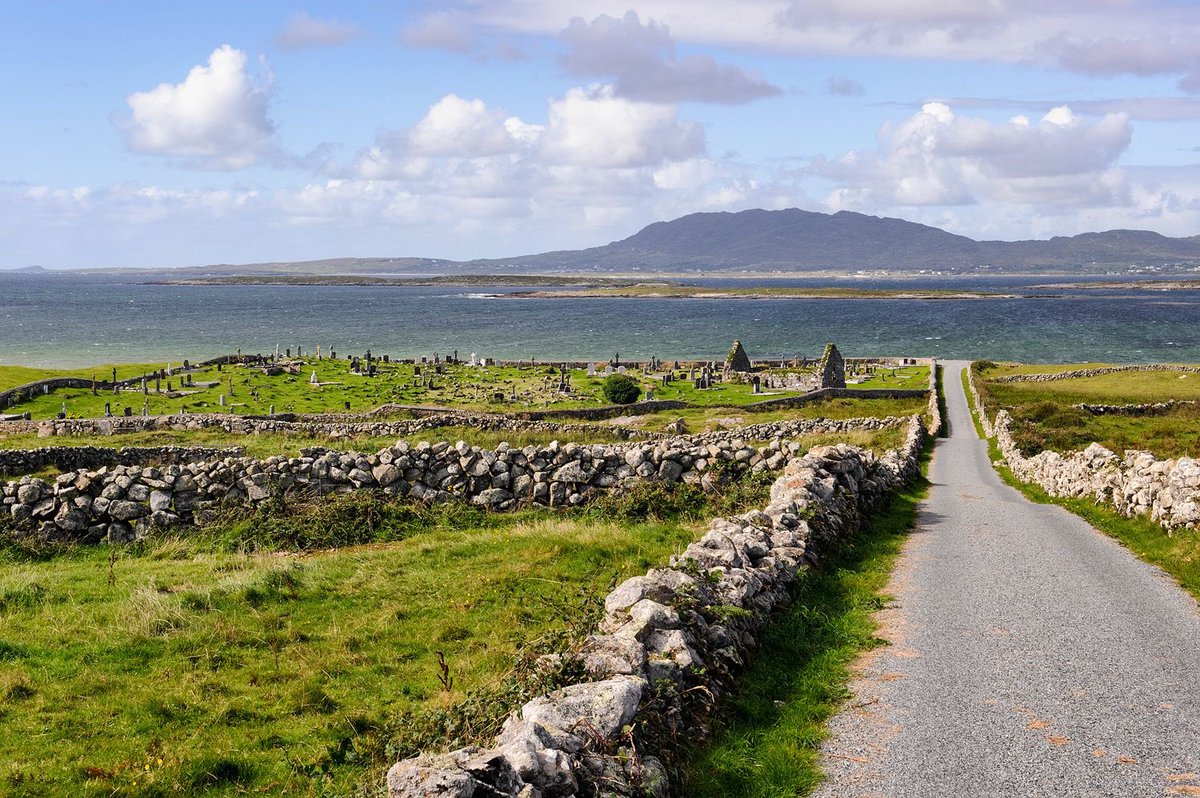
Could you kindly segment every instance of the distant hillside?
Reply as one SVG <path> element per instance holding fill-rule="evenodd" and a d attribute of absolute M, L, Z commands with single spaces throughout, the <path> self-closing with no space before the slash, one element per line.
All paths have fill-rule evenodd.
<path fill-rule="evenodd" d="M 819 271 L 853 272 L 863 270 L 900 273 L 924 270 L 973 273 L 983 269 L 999 272 L 1101 273 L 1133 267 L 1186 271 L 1200 266 L 1200 237 L 1170 238 L 1148 231 L 1118 230 L 1031 241 L 978 241 L 922 224 L 843 211 L 831 215 L 788 208 L 779 211 L 749 210 L 737 213 L 696 213 L 671 221 L 653 223 L 625 239 L 594 248 L 464 262 L 414 257 L 352 258 L 249 264 L 222 264 L 175 269 L 107 270 L 103 272 L 179 278 L 285 275 L 296 276 L 579 273 L 783 271 L 796 273 Z"/>
<path fill-rule="evenodd" d="M 804 271 L 827 270 L 873 270 L 910 271 L 923 269 L 973 271 L 982 266 L 1005 271 L 1086 271 L 1099 267 L 1200 265 L 1200 237 L 1170 238 L 1152 232 L 1119 230 L 1038 241 L 977 241 L 922 224 L 843 211 L 831 214 L 789 209 L 776 211 L 752 210 L 735 213 L 697 213 L 667 222 L 653 223 L 629 238 L 586 250 L 554 252 L 508 259 L 471 262 L 471 267 L 570 270 L 628 271 L 632 268 L 655 271 L 703 270 L 708 271 L 761 270 Z"/>

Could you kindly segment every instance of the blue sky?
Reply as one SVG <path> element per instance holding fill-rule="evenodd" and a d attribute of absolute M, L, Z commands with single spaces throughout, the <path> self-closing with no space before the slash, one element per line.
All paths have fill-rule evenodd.
<path fill-rule="evenodd" d="M 0 97 L 8 119 L 0 129 L 0 267 L 166 266 L 355 256 L 494 257 L 601 244 L 632 234 L 648 223 L 693 212 L 792 207 L 898 216 L 977 238 L 1039 238 L 1112 228 L 1149 229 L 1176 236 L 1200 234 L 1200 4 L 1135 0 L 745 0 L 731 2 L 501 0 L 497 2 L 13 3 L 5 8 L 6 47 L 0 53 Z"/>

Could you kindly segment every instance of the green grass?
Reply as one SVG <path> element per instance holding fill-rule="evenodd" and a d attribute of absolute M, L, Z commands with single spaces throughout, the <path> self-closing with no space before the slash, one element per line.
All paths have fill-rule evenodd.
<path fill-rule="evenodd" d="M 1074 406 L 1081 403 L 1102 404 L 1134 404 L 1176 400 L 1200 401 L 1200 375 L 1178 372 L 1127 372 L 1091 377 L 1066 379 L 1043 383 L 997 383 L 994 378 L 1015 370 L 1008 367 L 977 370 L 977 383 L 990 416 L 1001 408 L 1008 409 L 1014 420 L 1012 432 L 1017 445 L 1028 456 L 1047 449 L 1062 452 L 1082 449 L 1094 441 L 1119 454 L 1129 449 L 1150 450 L 1159 457 L 1200 456 L 1200 406 L 1181 406 L 1155 416 L 1094 415 Z M 1062 366 L 1061 370 L 1089 367 L 1096 364 Z"/>
<path fill-rule="evenodd" d="M 903 541 L 915 523 L 918 502 L 925 496 L 928 483 L 923 480 L 897 495 L 886 509 L 871 517 L 862 530 L 838 550 L 829 552 L 818 568 L 803 572 L 796 581 L 792 606 L 770 626 L 738 691 L 717 720 L 711 740 L 684 760 L 681 794 L 696 798 L 738 796 L 749 798 L 807 795 L 820 783 L 819 746 L 827 735 L 825 724 L 847 698 L 846 686 L 853 661 L 862 653 L 880 645 L 872 615 L 891 600 L 884 592 Z"/>
<path fill-rule="evenodd" d="M 75 377 L 84 379 L 111 380 L 113 368 L 117 369 L 118 379 L 125 379 L 139 376 L 145 372 L 166 367 L 165 362 L 156 364 L 105 364 L 75 369 L 49 369 L 12 365 L 0 365 L 0 391 L 48 378 L 59 377 Z"/>
<path fill-rule="evenodd" d="M 124 548 L 8 544 L 0 547 L 0 761 L 0 794 L 17 796 L 214 794 L 337 795 L 379 788 L 385 768 L 400 755 L 491 739 L 509 710 L 555 684 L 555 672 L 534 667 L 538 655 L 569 650 L 599 619 L 600 600 L 615 582 L 662 563 L 696 537 L 709 517 L 762 505 L 774 477 L 759 474 L 732 481 L 713 495 L 691 486 L 650 484 L 569 515 L 541 510 L 494 515 L 463 504 L 398 504 L 358 493 L 309 504 L 288 503 L 222 521 L 185 538 L 158 538 Z"/>
<path fill-rule="evenodd" d="M 413 364 L 379 363 L 379 375 L 370 379 L 350 372 L 348 360 L 305 358 L 302 373 L 267 376 L 258 370 L 237 365 L 192 374 L 197 383 L 220 382 L 220 386 L 184 388 L 177 377 L 171 380 L 175 395 L 166 394 L 167 382 L 162 382 L 163 394 L 156 393 L 151 379 L 148 397 L 137 390 L 92 394 L 90 389 L 62 389 L 13 406 L 7 412 L 29 412 L 36 419 L 53 418 L 66 402 L 68 417 L 101 417 L 107 402 L 115 414 L 122 414 L 127 406 L 138 416 L 148 400 L 151 415 L 187 412 L 226 412 L 266 414 L 273 405 L 277 412 L 313 413 L 350 410 L 360 412 L 389 403 L 429 405 L 499 412 L 519 410 L 570 409 L 602 405 L 601 376 L 589 377 L 583 369 L 571 372 L 572 394 L 557 393 L 557 368 L 543 364 L 536 368 L 445 366 L 445 374 L 436 376 L 433 389 L 423 387 L 415 377 Z M 698 391 L 685 378 L 665 387 L 656 380 L 635 375 L 645 388 L 653 388 L 658 399 L 682 400 L 702 406 L 743 405 L 762 400 L 749 385 L 719 384 L 711 390 Z M 0 372 L 15 385 L 60 373 L 0 366 Z M 68 372 L 73 375 L 109 380 L 112 368 L 105 366 Z M 167 364 L 128 366 L 119 368 L 119 377 L 134 376 Z M 223 408 L 219 395 L 228 392 L 232 378 L 233 393 Z M 309 379 L 315 370 L 320 386 L 311 385 Z"/>
<path fill-rule="evenodd" d="M 348 793 L 357 783 L 382 779 L 382 770 L 367 772 L 368 752 L 384 750 L 376 738 L 396 714 L 424 708 L 446 708 L 500 681 L 518 653 L 575 620 L 580 594 L 602 595 L 611 583 L 660 563 L 696 536 L 697 523 L 654 522 L 626 523 L 517 516 L 485 528 L 426 531 L 407 540 L 289 556 L 196 551 L 187 541 L 165 541 L 138 551 L 121 551 L 110 571 L 107 548 L 81 549 L 42 563 L 11 558 L 0 567 L 0 788 L 5 795 L 100 795 L 237 794 L 307 795 Z M 438 681 L 437 651 L 444 652 L 454 687 L 446 692 Z"/>
<path fill-rule="evenodd" d="M 868 390 L 887 389 L 910 390 L 927 390 L 929 382 L 929 366 L 908 366 L 894 369 L 879 368 L 876 372 L 863 382 L 848 384 L 847 387 L 853 390 Z"/>

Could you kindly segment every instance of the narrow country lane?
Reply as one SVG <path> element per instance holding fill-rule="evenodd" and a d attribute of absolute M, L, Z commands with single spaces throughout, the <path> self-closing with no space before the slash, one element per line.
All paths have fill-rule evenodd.
<path fill-rule="evenodd" d="M 832 721 L 832 736 L 823 749 L 827 781 L 815 794 L 824 798 L 847 797 L 1080 796 L 1200 796 L 1200 613 L 1195 602 L 1164 575 L 1060 507 L 1033 504 L 998 479 L 972 424 L 959 377 L 965 362 L 943 364 L 951 436 L 938 442 L 930 473 L 932 487 L 893 577 L 894 606 L 881 613 L 882 635 L 891 643 L 864 659 L 845 709 Z"/>

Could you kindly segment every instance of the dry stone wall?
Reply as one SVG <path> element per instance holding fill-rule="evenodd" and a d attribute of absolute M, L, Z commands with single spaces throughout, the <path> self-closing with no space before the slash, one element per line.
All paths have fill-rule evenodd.
<path fill-rule="evenodd" d="M 802 451 L 785 437 L 810 432 L 879 428 L 879 419 L 816 420 L 755 426 L 755 432 L 771 439 L 767 446 L 755 447 L 736 435 L 708 439 L 677 436 L 649 442 L 618 444 L 528 446 L 519 450 L 503 443 L 494 450 L 447 442 L 411 444 L 403 440 L 372 455 L 315 448 L 303 450 L 300 457 L 277 456 L 264 460 L 234 457 L 150 467 L 124 464 L 71 471 L 49 481 L 27 477 L 3 485 L 0 498 L 10 526 L 51 539 L 123 542 L 143 535 L 153 528 L 193 524 L 208 509 L 221 505 L 253 506 L 281 493 L 313 495 L 372 489 L 388 495 L 433 501 L 465 500 L 490 509 L 505 510 L 518 505 L 573 506 L 582 504 L 601 492 L 647 480 L 713 485 L 718 467 L 777 471 Z"/>
<path fill-rule="evenodd" d="M 988 435 L 995 438 L 1004 461 L 1017 478 L 1039 486 L 1052 496 L 1071 498 L 1090 498 L 1099 503 L 1106 504 L 1127 517 L 1146 515 L 1169 531 L 1183 528 L 1194 529 L 1200 526 L 1200 462 L 1194 458 L 1159 459 L 1149 452 L 1129 450 L 1122 457 L 1094 442 L 1084 450 L 1064 454 L 1047 450 L 1029 458 L 1021 452 L 1012 435 L 1013 419 L 1007 410 L 1000 410 L 989 424 L 972 379 L 970 383 L 973 401 Z"/>
<path fill-rule="evenodd" d="M 531 700 L 509 717 L 496 741 L 488 748 L 469 747 L 441 755 L 423 755 L 397 763 L 387 774 L 389 798 L 507 796 L 533 797 L 670 795 L 670 784 L 653 740 L 669 737 L 699 738 L 715 701 L 731 688 L 773 611 L 788 600 L 788 589 L 797 572 L 812 561 L 824 542 L 853 533 L 863 516 L 919 472 L 919 456 L 928 434 L 919 416 L 910 421 L 903 446 L 880 457 L 847 445 L 819 447 L 791 460 L 771 489 L 770 503 L 762 510 L 712 521 L 706 534 L 668 565 L 622 583 L 605 600 L 605 619 L 579 652 L 589 680 Z M 930 406 L 940 428 L 935 397 Z"/>
<path fill-rule="evenodd" d="M 241 416 L 221 414 L 184 414 L 138 417 L 117 417 L 97 419 L 60 419 L 38 422 L 38 433 L 40 437 L 114 435 L 137 432 L 170 431 L 220 430 L 231 434 L 246 435 L 265 433 L 303 435 L 342 438 L 367 436 L 382 437 L 403 437 L 448 426 L 466 426 L 474 429 L 507 432 L 527 431 L 571 434 L 580 431 L 580 426 L 539 420 L 529 420 L 493 414 L 441 413 L 415 419 L 384 421 L 375 421 L 353 416 L 326 418 L 319 416 L 292 417 L 276 416 Z M 605 426 L 603 430 L 618 437 L 651 439 L 665 436 L 660 433 L 619 426 Z"/>
<path fill-rule="evenodd" d="M 1105 367 L 1067 371 L 1056 373 L 1028 374 L 1009 375 L 998 377 L 991 381 L 998 383 L 1031 382 L 1044 382 L 1100 376 L 1111 374 L 1127 372 L 1154 372 L 1175 371 L 1187 373 L 1200 374 L 1200 368 L 1189 366 L 1162 364 L 1137 364 L 1132 365 Z"/>
<path fill-rule="evenodd" d="M 243 447 L 226 447 L 222 448 L 189 446 L 125 447 L 118 448 L 85 446 L 78 447 L 60 446 L 22 450 L 16 449 L 0 450 L 0 475 L 28 473 L 51 467 L 64 471 L 75 471 L 119 465 L 141 465 L 198 462 L 229 457 L 242 457 L 246 453 Z"/>

